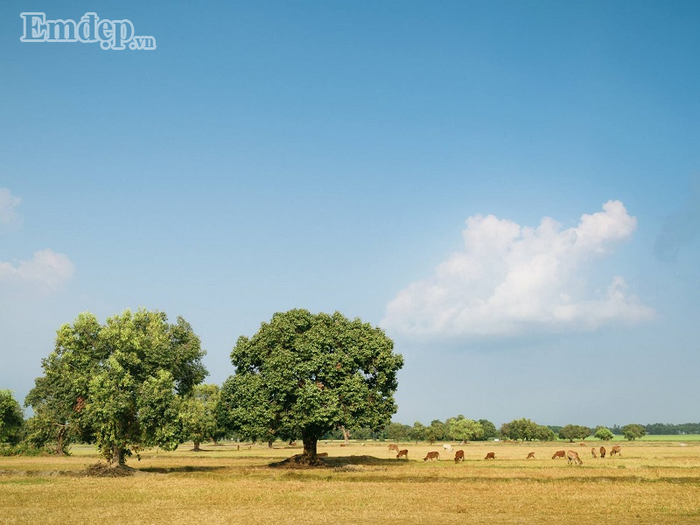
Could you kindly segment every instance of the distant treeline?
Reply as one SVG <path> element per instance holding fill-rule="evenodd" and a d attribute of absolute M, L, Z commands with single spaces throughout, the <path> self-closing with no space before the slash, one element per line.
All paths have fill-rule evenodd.
<path fill-rule="evenodd" d="M 373 431 L 367 428 L 349 430 L 350 439 L 365 440 L 417 441 L 484 441 L 496 438 L 509 438 L 548 441 L 558 438 L 565 439 L 567 429 L 573 425 L 565 427 L 554 425 L 541 426 L 527 420 L 518 420 L 502 426 L 500 430 L 491 422 L 485 419 L 471 420 L 461 415 L 444 421 L 434 420 L 427 426 L 419 422 L 409 425 L 393 422 L 380 431 Z M 700 434 L 700 423 L 669 424 L 655 423 L 640 426 L 645 430 L 647 435 L 673 435 Z M 575 426 L 576 429 L 585 429 L 584 433 L 576 439 L 583 439 L 587 435 L 593 435 L 597 429 L 606 428 L 615 435 L 624 435 L 623 429 L 620 425 L 608 426 L 601 425 L 593 428 Z M 511 435 L 515 423 L 531 427 L 529 436 Z M 344 438 L 343 432 L 339 429 L 326 434 L 323 439 L 330 440 Z"/>
<path fill-rule="evenodd" d="M 648 435 L 675 435 L 696 434 L 700 434 L 700 423 L 687 423 L 674 425 L 674 424 L 655 423 L 653 424 L 649 424 L 645 426 Z M 618 429 L 619 431 L 619 426 L 615 428 L 611 429 L 615 434 Z"/>

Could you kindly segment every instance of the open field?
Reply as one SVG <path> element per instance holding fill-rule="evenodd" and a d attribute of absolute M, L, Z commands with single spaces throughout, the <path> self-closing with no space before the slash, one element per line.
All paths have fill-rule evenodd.
<path fill-rule="evenodd" d="M 583 446 L 558 443 L 542 444 L 477 443 L 456 447 L 465 450 L 466 462 L 454 464 L 454 453 L 444 452 L 440 445 L 400 444 L 409 450 L 409 461 L 396 460 L 384 443 L 319 444 L 319 452 L 329 452 L 328 467 L 305 469 L 271 468 L 269 464 L 300 452 L 301 448 L 237 445 L 206 446 L 207 452 L 193 453 L 187 444 L 172 453 L 145 451 L 140 462 L 131 457 L 129 465 L 137 470 L 136 476 L 121 478 L 96 478 L 76 475 L 98 460 L 92 447 L 73 447 L 71 458 L 0 457 L 0 524 L 183 523 L 236 524 L 289 523 L 303 524 L 334 523 L 370 524 L 442 523 L 640 523 L 645 524 L 700 523 L 700 443 L 690 440 L 686 442 L 652 442 L 622 443 L 622 457 L 591 459 L 590 448 L 596 441 Z M 564 460 L 550 460 L 554 451 L 566 448 L 578 451 L 585 464 L 573 467 Z M 440 451 L 441 462 L 422 462 L 422 458 L 431 450 Z M 490 450 L 496 453 L 496 461 L 483 460 Z M 529 451 L 535 451 L 536 460 L 524 459 Z"/>

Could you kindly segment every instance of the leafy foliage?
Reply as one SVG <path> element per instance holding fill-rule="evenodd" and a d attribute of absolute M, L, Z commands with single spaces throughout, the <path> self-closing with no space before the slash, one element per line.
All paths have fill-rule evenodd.
<path fill-rule="evenodd" d="M 45 375 L 36 379 L 34 388 L 27 397 L 27 404 L 31 405 L 37 415 L 32 434 L 36 442 L 76 438 L 96 443 L 105 458 L 119 464 L 124 463 L 125 457 L 145 446 L 159 446 L 170 451 L 182 441 L 182 431 L 178 415 L 181 397 L 188 395 L 205 376 L 206 371 L 201 362 L 203 355 L 199 340 L 188 323 L 180 317 L 175 324 L 168 324 L 165 313 L 141 309 L 134 313 L 128 310 L 110 318 L 102 326 L 91 313 L 80 314 L 72 325 L 65 324 L 58 330 L 55 349 L 42 363 Z"/>
<path fill-rule="evenodd" d="M 585 426 L 569 424 L 561 428 L 558 434 L 560 439 L 568 440 L 569 442 L 573 442 L 575 440 L 584 440 L 591 435 L 591 429 Z"/>
<path fill-rule="evenodd" d="M 538 424 L 526 418 L 523 418 L 501 425 L 500 433 L 503 437 L 514 440 L 530 441 L 534 440 L 547 441 L 553 440 L 555 436 L 553 431 L 549 427 Z"/>
<path fill-rule="evenodd" d="M 447 439 L 446 428 L 445 423 L 439 420 L 433 420 L 430 424 L 426 429 L 426 439 L 431 443 Z"/>
<path fill-rule="evenodd" d="M 457 441 L 464 441 L 477 440 L 483 438 L 484 430 L 481 424 L 471 419 L 466 418 L 462 415 L 456 416 L 458 417 L 448 419 L 446 422 L 447 429 L 446 433 L 450 439 Z"/>
<path fill-rule="evenodd" d="M 19 403 L 14 398 L 11 390 L 0 390 L 0 443 L 6 443 L 12 445 L 16 445 L 21 440 L 24 421 L 23 411 Z"/>
<path fill-rule="evenodd" d="M 608 441 L 613 439 L 614 435 L 611 430 L 606 427 L 602 426 L 598 426 L 595 430 L 594 437 L 599 440 Z"/>
<path fill-rule="evenodd" d="M 487 440 L 497 438 L 499 434 L 497 429 L 494 424 L 490 421 L 485 419 L 479 419 L 478 422 L 481 426 L 483 430 L 483 436 L 480 438 L 473 438 L 476 440 Z"/>
<path fill-rule="evenodd" d="M 645 425 L 645 428 L 648 435 L 672 435 L 695 434 L 700 434 L 700 423 L 667 424 L 659 423 Z"/>
<path fill-rule="evenodd" d="M 397 372 L 403 365 L 402 356 L 393 353 L 393 343 L 382 331 L 356 319 L 351 321 L 336 311 L 332 316 L 324 313 L 312 314 L 306 310 L 297 309 L 276 314 L 252 338 L 240 337 L 230 356 L 237 373 L 227 379 L 222 388 L 222 403 L 226 408 L 226 420 L 231 429 L 243 436 L 264 441 L 302 437 L 306 455 L 315 456 L 317 440 L 327 432 L 342 426 L 349 428 L 368 427 L 376 431 L 385 427 L 396 410 L 393 395 L 397 387 Z"/>
<path fill-rule="evenodd" d="M 646 430 L 643 425 L 635 424 L 629 424 L 622 427 L 622 432 L 624 437 L 628 440 L 634 440 L 642 437 L 646 434 Z"/>
<path fill-rule="evenodd" d="M 199 444 L 210 439 L 216 439 L 221 433 L 218 427 L 217 410 L 220 400 L 220 389 L 218 385 L 214 384 L 202 384 L 195 387 L 193 394 L 185 399 L 181 406 L 180 417 L 183 427 L 184 436 L 188 439 L 193 441 L 195 450 L 199 450 Z"/>

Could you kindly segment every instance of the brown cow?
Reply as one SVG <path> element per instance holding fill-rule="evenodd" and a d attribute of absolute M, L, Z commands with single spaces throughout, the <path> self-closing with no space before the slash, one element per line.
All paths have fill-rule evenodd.
<path fill-rule="evenodd" d="M 601 458 L 605 458 L 606 454 L 606 450 L 605 447 L 601 446 L 600 449 L 600 456 Z"/>
<path fill-rule="evenodd" d="M 569 464 L 573 464 L 572 463 L 580 465 L 583 463 L 579 456 L 577 452 L 570 450 L 568 450 L 566 454 L 568 461 Z"/>
<path fill-rule="evenodd" d="M 388 446 L 388 450 L 391 452 L 392 451 L 399 452 L 399 448 L 397 444 L 391 444 Z"/>
<path fill-rule="evenodd" d="M 526 459 L 535 459 L 535 453 L 533 452 L 529 452 L 529 454 L 528 454 Z"/>
<path fill-rule="evenodd" d="M 424 461 L 431 460 L 439 461 L 439 452 L 435 451 L 431 451 L 430 453 L 429 451 L 424 459 Z"/>
<path fill-rule="evenodd" d="M 556 459 L 563 458 L 567 455 L 566 454 L 565 450 L 559 450 L 561 451 L 556 451 L 552 457 L 552 459 Z"/>
<path fill-rule="evenodd" d="M 591 453 L 593 458 L 597 459 L 598 455 L 597 457 L 596 448 L 594 447 L 591 448 Z"/>
<path fill-rule="evenodd" d="M 620 455 L 621 455 L 621 447 L 617 445 L 613 446 L 610 452 L 610 457 L 611 457 L 617 454 Z"/>
<path fill-rule="evenodd" d="M 322 452 L 324 453 L 319 453 L 318 452 L 317 457 L 328 457 L 328 453 L 326 452 Z"/>
<path fill-rule="evenodd" d="M 403 449 L 397 452 L 396 458 L 399 459 L 402 457 L 408 459 L 408 451 L 407 449 Z"/>
<path fill-rule="evenodd" d="M 495 460 L 496 459 L 495 454 L 494 452 L 488 452 L 485 458 L 484 459 L 486 460 L 491 459 Z"/>
<path fill-rule="evenodd" d="M 464 461 L 464 452 L 463 450 L 459 450 L 457 451 L 456 451 L 454 460 L 456 464 L 457 463 L 460 461 Z"/>

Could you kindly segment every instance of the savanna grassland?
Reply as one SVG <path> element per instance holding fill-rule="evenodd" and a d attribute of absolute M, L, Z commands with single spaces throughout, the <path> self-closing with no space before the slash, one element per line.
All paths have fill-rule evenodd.
<path fill-rule="evenodd" d="M 457 447 L 465 451 L 466 461 L 455 465 L 452 453 L 443 451 L 441 445 L 399 444 L 409 450 L 409 461 L 397 460 L 384 443 L 357 444 L 319 443 L 319 452 L 328 452 L 325 468 L 294 468 L 269 466 L 302 451 L 298 448 L 279 445 L 271 450 L 262 445 L 227 445 L 203 447 L 208 451 L 196 453 L 187 444 L 170 453 L 150 449 L 127 463 L 136 470 L 131 477 L 86 477 L 85 469 L 99 461 L 93 447 L 73 446 L 71 457 L 0 457 L 0 524 L 188 523 L 235 524 L 291 523 L 306 524 L 330 523 L 367 524 L 591 523 L 700 524 L 700 442 L 690 439 L 683 441 L 622 442 L 622 457 L 591 459 L 590 448 L 602 443 L 586 441 L 586 445 L 557 443 L 527 444 L 501 443 L 473 443 Z M 551 460 L 554 451 L 563 449 L 577 450 L 584 463 L 580 466 L 568 465 L 566 460 Z M 442 455 L 439 462 L 424 462 L 422 458 L 433 449 Z M 496 461 L 484 461 L 487 452 L 495 452 Z M 536 459 L 525 460 L 529 451 L 534 451 Z"/>

